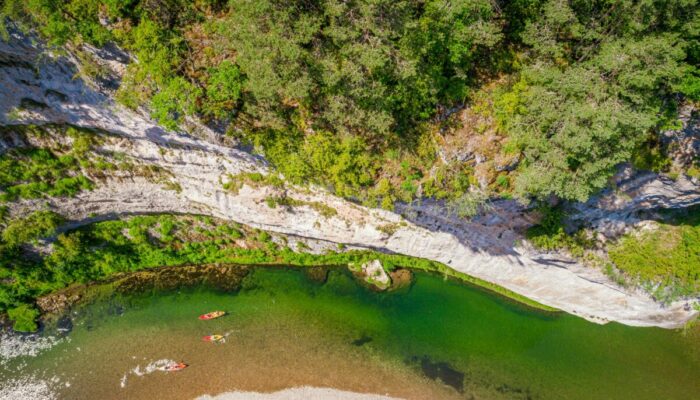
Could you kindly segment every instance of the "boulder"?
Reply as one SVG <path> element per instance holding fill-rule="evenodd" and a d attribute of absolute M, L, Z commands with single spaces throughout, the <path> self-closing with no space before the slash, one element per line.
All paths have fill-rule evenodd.
<path fill-rule="evenodd" d="M 377 259 L 364 263 L 358 268 L 353 265 L 349 265 L 349 268 L 355 275 L 373 288 L 382 291 L 388 289 L 392 283 L 391 279 L 385 270 L 380 260 Z"/>

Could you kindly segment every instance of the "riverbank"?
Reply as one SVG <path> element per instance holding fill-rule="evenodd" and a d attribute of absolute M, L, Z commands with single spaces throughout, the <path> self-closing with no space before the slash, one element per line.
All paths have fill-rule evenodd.
<path fill-rule="evenodd" d="M 373 278 L 362 271 L 362 267 L 370 262 L 377 262 L 389 283 L 389 289 L 410 284 L 410 273 L 402 275 L 401 270 L 431 272 L 494 293 L 534 309 L 553 312 L 555 310 L 500 287 L 457 272 L 435 261 L 356 248 L 347 248 L 331 243 L 266 232 L 211 217 L 166 214 L 133 216 L 118 220 L 98 222 L 62 233 L 52 246 L 52 252 L 39 261 L 25 267 L 39 276 L 45 276 L 44 280 L 18 281 L 14 284 L 19 292 L 38 293 L 38 298 L 17 298 L 27 303 L 36 303 L 43 314 L 59 314 L 74 303 L 101 295 L 100 287 L 122 292 L 189 286 L 207 281 L 227 290 L 234 290 L 251 267 L 280 265 L 309 268 L 310 273 L 314 267 L 338 267 L 352 269 L 360 281 L 366 281 L 369 286 L 375 286 Z M 67 277 L 51 275 L 55 270 L 71 272 Z M 84 281 L 83 285 L 74 285 L 75 281 Z"/>

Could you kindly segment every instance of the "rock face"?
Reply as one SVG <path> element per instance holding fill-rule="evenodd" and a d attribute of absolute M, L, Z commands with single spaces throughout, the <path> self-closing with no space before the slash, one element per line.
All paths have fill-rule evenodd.
<path fill-rule="evenodd" d="M 615 238 L 630 231 L 636 224 L 648 218 L 649 214 L 660 209 L 671 209 L 686 208 L 700 203 L 700 185 L 682 174 L 675 181 L 668 177 L 650 172 L 634 173 L 630 167 L 622 169 L 615 179 L 617 190 L 606 190 L 584 203 L 570 204 L 572 214 L 570 218 L 572 224 L 589 227 L 594 229 L 607 238 Z"/>
<path fill-rule="evenodd" d="M 700 204 L 700 183 L 698 179 L 681 174 L 675 179 L 651 172 L 636 172 L 627 164 L 622 167 L 613 179 L 615 190 L 608 189 L 593 197 L 587 203 L 577 203 L 569 205 L 571 214 L 570 221 L 572 225 L 583 226 L 594 229 L 606 239 L 615 238 L 630 231 L 653 215 L 655 211 L 663 209 L 680 209 Z M 686 105 L 680 111 L 679 116 L 682 125 L 681 129 L 663 132 L 662 140 L 675 168 L 679 170 L 688 169 L 700 156 L 700 120 L 697 110 L 691 105 Z"/>
<path fill-rule="evenodd" d="M 519 213 L 512 205 L 504 204 L 502 210 L 470 222 L 450 219 L 441 214 L 439 208 L 419 210 L 422 214 L 411 222 L 394 213 L 362 207 L 331 195 L 320 189 L 300 190 L 288 189 L 285 195 L 308 204 L 319 202 L 338 211 L 334 216 L 325 216 L 311 206 L 269 208 L 265 201 L 266 197 L 279 195 L 279 188 L 243 186 L 236 194 L 222 187 L 228 175 L 248 171 L 267 172 L 264 162 L 245 152 L 216 143 L 212 132 L 201 126 L 190 135 L 164 130 L 144 115 L 126 109 L 115 103 L 107 93 L 74 78 L 77 67 L 71 59 L 51 56 L 36 58 L 44 51 L 26 38 L 14 34 L 9 42 L 0 45 L 0 124 L 55 123 L 71 124 L 110 133 L 99 150 L 124 154 L 140 164 L 157 166 L 167 171 L 181 191 L 168 190 L 158 183 L 141 178 L 120 179 L 106 178 L 92 191 L 80 193 L 76 198 L 49 199 L 47 206 L 73 220 L 73 226 L 129 213 L 171 212 L 204 214 L 235 221 L 268 231 L 393 252 L 439 261 L 459 271 L 499 285 L 540 302 L 600 323 L 612 320 L 632 325 L 674 327 L 682 324 L 697 312 L 684 309 L 682 302 L 661 306 L 642 293 L 624 291 L 600 272 L 585 268 L 566 259 L 529 254 L 523 249 L 513 246 L 516 225 L 523 219 L 511 219 Z M 15 215 L 45 205 L 43 201 L 23 201 L 10 210 Z"/>
<path fill-rule="evenodd" d="M 691 104 L 683 106 L 680 110 L 679 115 L 681 125 L 681 129 L 675 130 L 670 130 L 663 133 L 662 139 L 670 155 L 675 166 L 681 168 L 685 168 L 690 166 L 700 158 L 700 110 Z"/>

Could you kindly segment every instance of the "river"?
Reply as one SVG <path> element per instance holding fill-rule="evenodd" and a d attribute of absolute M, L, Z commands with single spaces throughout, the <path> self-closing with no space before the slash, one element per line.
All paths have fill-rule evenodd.
<path fill-rule="evenodd" d="M 412 399 L 694 399 L 700 392 L 700 334 L 697 328 L 684 332 L 650 328 L 635 328 L 613 323 L 601 326 L 567 314 L 539 312 L 465 284 L 424 273 L 416 273 L 414 285 L 396 292 L 378 293 L 359 285 L 347 271 L 333 268 L 324 283 L 311 279 L 301 270 L 289 268 L 256 268 L 243 279 L 240 290 L 226 292 L 203 285 L 183 289 L 114 296 L 78 308 L 71 313 L 72 329 L 53 345 L 35 355 L 0 358 L 0 385 L 9 394 L 13 385 L 41 382 L 44 397 L 64 399 L 187 399 L 233 391 L 271 392 L 293 387 L 310 386 Z M 164 372 L 156 368 L 169 360 L 186 362 L 190 367 L 178 372 Z M 199 321 L 197 315 L 218 309 L 228 311 L 226 316 L 212 321 Z M 202 335 L 224 334 L 224 343 L 203 342 Z M 55 329 L 48 329 L 43 335 L 59 335 Z"/>

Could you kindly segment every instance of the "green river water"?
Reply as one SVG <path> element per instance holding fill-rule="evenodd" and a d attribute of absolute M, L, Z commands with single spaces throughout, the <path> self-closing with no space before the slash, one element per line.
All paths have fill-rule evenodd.
<path fill-rule="evenodd" d="M 236 390 L 269 392 L 296 386 L 330 387 L 348 391 L 383 394 L 403 398 L 556 399 L 700 399 L 700 336 L 697 329 L 688 333 L 652 328 L 634 328 L 612 323 L 602 327 L 570 315 L 537 312 L 475 288 L 425 273 L 416 273 L 413 286 L 393 293 L 376 293 L 361 286 L 344 270 L 332 270 L 326 283 L 315 282 L 297 269 L 257 268 L 244 279 L 241 290 L 226 293 L 202 286 L 183 290 L 114 297 L 85 307 L 73 315 L 74 328 L 58 344 L 34 357 L 17 357 L 0 364 L 0 382 L 27 376 L 46 381 L 59 399 L 184 399 Z M 190 367 L 175 374 L 152 370 L 159 360 L 185 361 Z M 198 314 L 219 309 L 227 311 L 229 315 L 213 321 L 197 321 Z M 203 343 L 203 334 L 226 334 L 226 343 Z"/>

